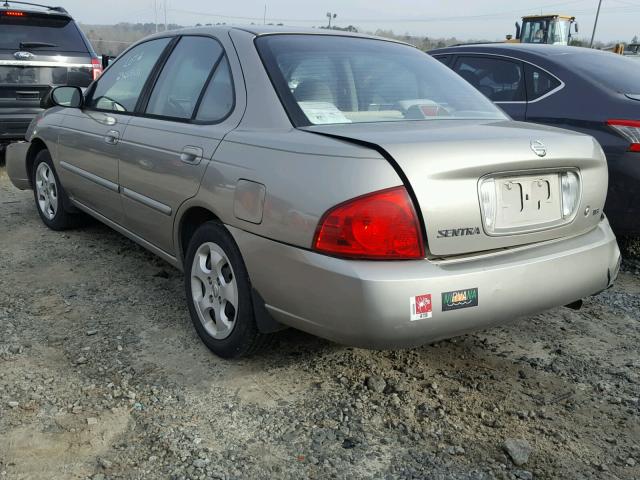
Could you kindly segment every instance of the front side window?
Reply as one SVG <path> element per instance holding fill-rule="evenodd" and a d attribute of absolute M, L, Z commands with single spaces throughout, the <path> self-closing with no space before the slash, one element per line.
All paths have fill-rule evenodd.
<path fill-rule="evenodd" d="M 558 20 L 550 23 L 550 27 L 549 38 L 549 43 L 554 44 L 567 45 L 570 31 L 570 22 L 567 20 Z"/>
<path fill-rule="evenodd" d="M 494 102 L 502 102 L 525 101 L 524 77 L 521 63 L 492 57 L 474 56 L 461 57 L 457 60 L 454 70 L 472 85 Z"/>
<path fill-rule="evenodd" d="M 88 108 L 118 112 L 133 112 L 149 75 L 160 56 L 170 41 L 170 38 L 162 38 L 143 43 L 130 50 L 120 57 L 99 79 L 88 102 Z"/>
<path fill-rule="evenodd" d="M 224 54 L 221 45 L 215 40 L 211 38 L 194 36 L 188 36 L 181 39 L 171 54 L 158 79 L 152 93 L 146 110 L 147 114 L 182 119 L 191 119 L 194 114 L 198 100 L 208 79 L 215 65 L 220 62 Z"/>
<path fill-rule="evenodd" d="M 266 35 L 257 39 L 256 44 L 263 61 L 283 103 L 294 123 L 299 125 L 320 124 L 378 122 L 417 120 L 486 118 L 505 119 L 504 115 L 490 102 L 446 67 L 428 55 L 410 46 L 381 40 L 322 35 Z"/>

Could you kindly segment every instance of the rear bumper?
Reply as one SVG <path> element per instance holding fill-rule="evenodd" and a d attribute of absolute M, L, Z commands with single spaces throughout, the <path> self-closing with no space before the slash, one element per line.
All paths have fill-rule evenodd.
<path fill-rule="evenodd" d="M 26 157 L 31 144 L 30 142 L 22 141 L 9 144 L 5 153 L 6 162 L 6 167 L 7 173 L 13 185 L 22 190 L 29 189 L 31 188 L 29 177 L 27 170 Z"/>
<path fill-rule="evenodd" d="M 433 262 L 427 260 L 390 262 L 352 261 L 333 258 L 275 242 L 229 227 L 241 250 L 253 285 L 265 300 L 267 308 L 275 319 L 282 323 L 340 343 L 369 348 L 391 348 L 415 346 L 505 322 L 567 304 L 600 291 L 611 285 L 619 269 L 620 253 L 614 236 L 605 218 L 594 230 L 576 237 L 535 245 L 461 261 Z M 478 305 L 474 307 L 443 311 L 441 293 L 476 288 L 478 293 Z M 410 321 L 410 297 L 430 293 L 432 302 L 432 318 Z"/>

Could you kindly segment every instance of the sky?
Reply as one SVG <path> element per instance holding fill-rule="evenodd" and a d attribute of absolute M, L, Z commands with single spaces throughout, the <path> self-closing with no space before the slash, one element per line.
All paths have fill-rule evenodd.
<path fill-rule="evenodd" d="M 453 1 L 413 0 L 326 0 L 322 2 L 299 0 L 237 0 L 232 2 L 208 0 L 166 0 L 168 22 L 183 25 L 224 22 L 237 24 L 262 23 L 266 5 L 266 21 L 298 26 L 319 26 L 327 24 L 327 11 L 338 15 L 333 22 L 339 26 L 355 25 L 360 31 L 391 30 L 397 33 L 434 37 L 455 37 L 461 40 L 479 39 L 498 40 L 515 31 L 514 23 L 524 14 L 559 13 L 576 16 L 579 26 L 578 38 L 590 38 L 599 0 L 556 1 L 552 0 L 457 0 Z M 48 3 L 62 4 L 76 19 L 84 23 L 107 24 L 122 22 L 153 22 L 156 17 L 154 4 L 158 5 L 158 22 L 164 22 L 163 0 L 48 0 Z M 595 38 L 606 43 L 618 40 L 630 41 L 634 35 L 640 36 L 640 0 L 603 0 Z"/>

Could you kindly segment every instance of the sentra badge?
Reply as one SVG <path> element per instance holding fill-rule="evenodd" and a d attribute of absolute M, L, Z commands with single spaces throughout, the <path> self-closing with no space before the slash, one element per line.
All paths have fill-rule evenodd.
<path fill-rule="evenodd" d="M 463 236 L 479 235 L 481 232 L 479 227 L 467 227 L 463 228 L 456 228 L 452 229 L 438 230 L 437 238 L 445 238 Z"/>
<path fill-rule="evenodd" d="M 442 292 L 442 311 L 447 311 L 478 306 L 478 288 L 473 288 L 471 289 L 466 289 L 447 292 Z"/>

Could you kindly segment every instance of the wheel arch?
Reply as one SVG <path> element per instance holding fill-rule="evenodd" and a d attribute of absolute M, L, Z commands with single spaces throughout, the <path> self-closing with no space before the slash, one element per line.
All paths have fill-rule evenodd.
<path fill-rule="evenodd" d="M 31 188 L 33 188 L 32 182 L 33 172 L 33 168 L 35 159 L 40 152 L 44 150 L 49 150 L 49 149 L 45 142 L 41 139 L 37 137 L 31 140 L 31 145 L 28 150 L 26 155 L 25 162 L 25 166 Z"/>
<path fill-rule="evenodd" d="M 199 205 L 191 205 L 186 208 L 179 216 L 177 220 L 177 227 L 175 235 L 176 252 L 179 263 L 183 265 L 189 242 L 196 230 L 203 224 L 209 221 L 220 221 L 220 217 L 210 209 Z"/>

